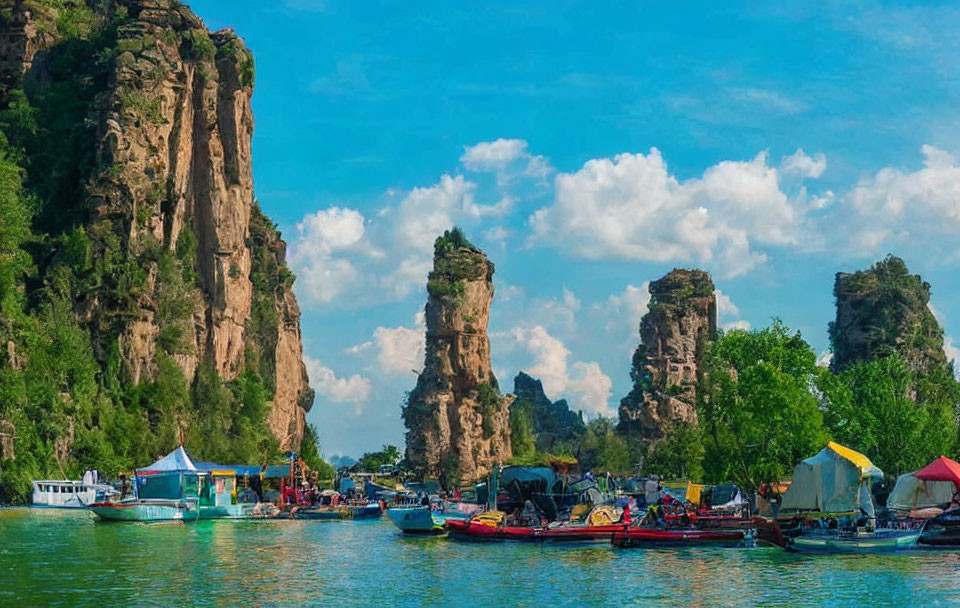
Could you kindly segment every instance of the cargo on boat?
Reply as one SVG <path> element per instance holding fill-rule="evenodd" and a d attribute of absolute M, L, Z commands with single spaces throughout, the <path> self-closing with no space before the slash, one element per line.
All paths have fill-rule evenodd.
<path fill-rule="evenodd" d="M 791 485 L 784 495 L 777 519 L 783 522 L 791 522 L 792 527 L 784 531 L 786 549 L 799 552 L 874 552 L 895 551 L 914 547 L 920 536 L 920 527 L 906 522 L 898 522 L 892 527 L 879 527 L 871 490 L 872 482 L 883 478 L 883 473 L 865 455 L 831 441 L 820 453 L 799 463 L 794 469 Z"/>

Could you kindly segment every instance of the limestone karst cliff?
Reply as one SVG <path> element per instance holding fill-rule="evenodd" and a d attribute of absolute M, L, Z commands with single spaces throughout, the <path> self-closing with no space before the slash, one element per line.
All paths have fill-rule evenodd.
<path fill-rule="evenodd" d="M 67 301 L 97 364 L 100 395 L 81 413 L 73 386 L 65 385 L 49 416 L 57 420 L 48 441 L 68 446 L 62 455 L 68 459 L 75 425 L 79 434 L 108 424 L 97 415 L 97 400 L 126 408 L 133 427 L 140 416 L 157 433 L 157 444 L 146 442 L 141 449 L 158 451 L 179 431 L 200 432 L 194 425 L 202 408 L 208 422 L 231 437 L 246 433 L 254 443 L 261 413 L 255 403 L 266 400 L 264 423 L 282 448 L 297 448 L 304 434 L 305 416 L 313 400 L 302 358 L 299 311 L 280 233 L 254 200 L 251 145 L 253 119 L 250 104 L 254 78 L 253 56 L 230 29 L 212 33 L 188 7 L 175 0 L 10 0 L 0 6 L 0 127 L 13 152 L 7 156 L 21 163 L 24 191 L 36 201 L 31 237 L 22 245 L 32 256 L 31 279 L 24 283 L 26 313 L 44 309 L 46 300 Z M 16 372 L 29 355 L 7 356 L 7 365 Z M 7 352 L 25 352 L 11 331 Z M 182 371 L 182 380 L 165 378 L 172 368 Z M 18 410 L 7 417 L 29 420 L 30 414 Z M 162 389 L 177 399 L 154 395 Z"/>
<path fill-rule="evenodd" d="M 891 256 L 873 265 L 870 269 L 851 273 L 837 273 L 834 288 L 836 303 L 836 319 L 830 324 L 829 333 L 833 350 L 832 369 L 841 371 L 858 362 L 870 360 L 897 352 L 913 371 L 926 371 L 931 365 L 946 363 L 943 345 L 943 331 L 929 307 L 931 286 L 918 275 L 911 275 L 902 259 Z"/>
<path fill-rule="evenodd" d="M 641 342 L 633 356 L 631 372 L 634 388 L 620 403 L 618 431 L 649 442 L 662 438 L 671 426 L 679 422 L 696 424 L 696 391 L 702 353 L 708 341 L 716 339 L 717 328 L 714 286 L 708 273 L 698 270 L 675 269 L 649 286 L 651 298 L 648 311 L 641 320 L 640 329 Z"/>
<path fill-rule="evenodd" d="M 535 440 L 536 450 L 540 452 L 551 452 L 560 444 L 577 441 L 582 438 L 586 430 L 584 421 L 578 413 L 571 411 L 567 401 L 562 399 L 552 403 L 546 395 L 541 382 L 521 371 L 514 379 L 514 391 L 515 399 L 511 406 L 511 414 L 522 407 L 527 409 Z"/>
<path fill-rule="evenodd" d="M 424 366 L 402 412 L 406 428 L 406 457 L 413 467 L 424 476 L 439 478 L 448 486 L 480 479 L 496 464 L 505 463 L 511 456 L 509 408 L 514 396 L 500 394 L 499 385 L 491 369 L 490 348 L 487 330 L 494 292 L 492 279 L 495 267 L 483 253 L 468 242 L 458 229 L 447 232 L 436 240 L 433 269 L 428 278 L 428 300 L 426 306 L 426 352 Z"/>

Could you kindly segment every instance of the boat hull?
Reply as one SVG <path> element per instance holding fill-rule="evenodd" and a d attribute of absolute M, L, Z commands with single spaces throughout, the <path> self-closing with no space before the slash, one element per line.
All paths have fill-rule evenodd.
<path fill-rule="evenodd" d="M 373 519 L 378 518 L 383 514 L 378 504 L 373 503 L 366 505 L 340 505 L 336 507 L 323 507 L 301 508 L 291 511 L 290 516 L 295 519 L 314 520 L 336 520 L 359 519 Z"/>
<path fill-rule="evenodd" d="M 273 505 L 268 503 L 243 503 L 218 506 L 200 506 L 199 519 L 268 519 L 277 517 L 281 511 Z"/>
<path fill-rule="evenodd" d="M 185 503 L 169 502 L 129 502 L 111 503 L 96 503 L 90 506 L 89 510 L 103 520 L 110 521 L 145 522 L 178 521 L 194 521 L 199 517 L 196 507 Z"/>
<path fill-rule="evenodd" d="M 387 510 L 387 514 L 393 524 L 406 534 L 425 535 L 446 534 L 445 522 L 449 520 L 464 520 L 468 515 L 459 511 L 447 512 L 437 512 L 428 507 L 396 507 Z"/>
<path fill-rule="evenodd" d="M 622 548 L 649 547 L 677 547 L 700 546 L 739 547 L 753 540 L 753 531 L 746 529 L 714 529 L 710 530 L 696 529 L 670 529 L 632 528 L 627 530 L 615 533 L 611 536 L 611 542 L 614 546 Z"/>
<path fill-rule="evenodd" d="M 909 531 L 890 530 L 868 535 L 856 536 L 847 536 L 811 534 L 803 534 L 788 540 L 786 548 L 792 552 L 823 553 L 874 553 L 893 552 L 910 549 L 916 546 L 921 534 L 921 530 Z"/>
<path fill-rule="evenodd" d="M 452 537 L 456 539 L 478 541 L 560 542 L 581 542 L 608 541 L 614 533 L 624 531 L 627 527 L 621 524 L 597 526 L 577 525 L 560 526 L 552 528 L 502 527 L 497 527 L 460 520 L 446 520 L 445 527 Z"/>

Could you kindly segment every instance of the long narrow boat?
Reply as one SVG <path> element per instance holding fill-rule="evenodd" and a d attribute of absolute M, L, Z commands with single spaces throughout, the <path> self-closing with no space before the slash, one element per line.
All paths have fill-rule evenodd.
<path fill-rule="evenodd" d="M 714 529 L 710 530 L 694 529 L 665 529 L 638 527 L 634 527 L 626 530 L 616 532 L 611 535 L 611 543 L 616 547 L 624 548 L 645 547 L 664 547 L 709 546 L 739 547 L 752 542 L 756 532 L 749 529 Z"/>
<path fill-rule="evenodd" d="M 798 536 L 786 539 L 786 549 L 796 552 L 837 553 L 861 553 L 892 552 L 914 548 L 920 538 L 922 530 L 879 529 L 872 532 L 854 533 L 839 532 L 835 530 L 815 531 L 806 531 Z"/>
<path fill-rule="evenodd" d="M 101 502 L 90 505 L 88 509 L 104 520 L 115 521 L 151 522 L 172 521 L 197 521 L 200 512 L 195 504 L 184 501 L 155 499 L 143 499 L 118 502 Z"/>
<path fill-rule="evenodd" d="M 378 503 L 370 503 L 366 505 L 339 505 L 335 507 L 300 507 L 290 510 L 289 517 L 296 519 L 325 520 L 370 519 L 378 518 L 382 515 L 382 511 Z"/>
<path fill-rule="evenodd" d="M 582 524 L 569 524 L 551 527 L 528 527 L 496 526 L 470 521 L 452 519 L 445 522 L 445 527 L 452 538 L 464 540 L 489 541 L 560 542 L 583 542 L 607 540 L 615 533 L 626 530 L 628 525 L 620 524 L 598 525 L 594 526 Z"/>

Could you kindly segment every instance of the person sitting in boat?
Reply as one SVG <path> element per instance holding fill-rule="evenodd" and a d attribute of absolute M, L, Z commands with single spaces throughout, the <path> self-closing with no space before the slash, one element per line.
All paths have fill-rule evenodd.
<path fill-rule="evenodd" d="M 620 522 L 621 523 L 627 526 L 631 525 L 631 513 L 629 503 L 624 505 L 621 517 Z"/>
<path fill-rule="evenodd" d="M 521 517 L 523 525 L 536 526 L 539 522 L 539 515 L 532 501 L 526 499 Z"/>
<path fill-rule="evenodd" d="M 504 525 L 509 527 L 521 525 L 522 521 L 522 515 L 520 507 L 516 507 L 515 509 L 504 518 Z"/>

